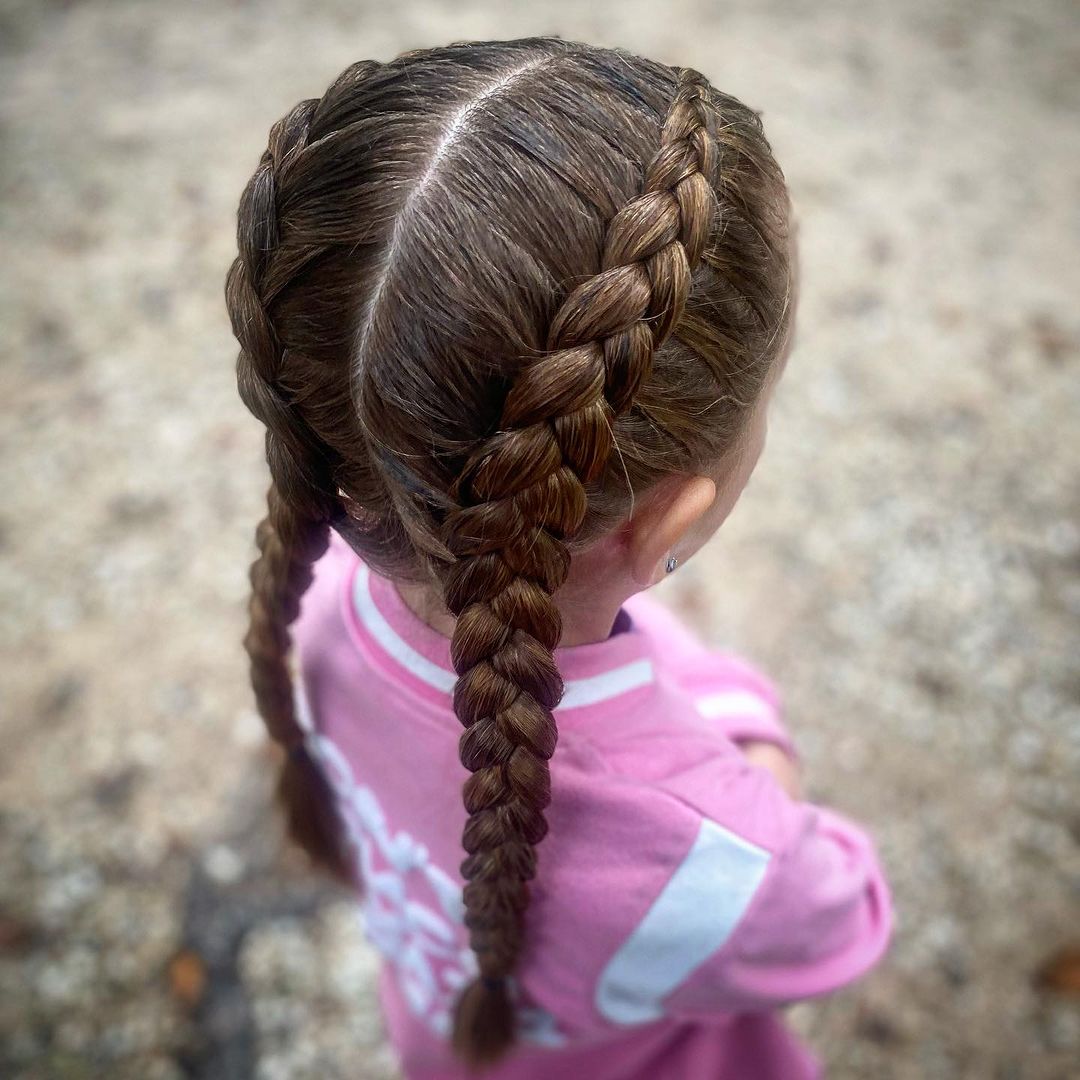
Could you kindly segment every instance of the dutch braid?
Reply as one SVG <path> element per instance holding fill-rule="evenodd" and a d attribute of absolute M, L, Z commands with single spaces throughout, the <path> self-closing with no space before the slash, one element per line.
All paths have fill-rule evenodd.
<path fill-rule="evenodd" d="M 463 836 L 466 920 L 481 974 L 462 993 L 455 1012 L 454 1044 L 473 1065 L 496 1061 L 514 1041 L 514 1012 L 508 981 L 521 955 L 529 880 L 536 874 L 536 847 L 547 831 L 544 811 L 550 800 L 549 762 L 558 739 L 552 711 L 562 696 L 562 682 L 552 654 L 561 636 L 561 621 L 553 596 L 566 580 L 570 559 L 567 544 L 585 520 L 589 485 L 598 480 L 613 449 L 613 422 L 632 406 L 636 392 L 649 375 L 654 354 L 677 324 L 714 218 L 716 153 L 708 84 L 698 72 L 683 69 L 662 130 L 660 147 L 645 172 L 644 190 L 616 213 L 606 228 L 600 272 L 572 290 L 551 322 L 545 355 L 523 369 L 506 395 L 498 430 L 471 455 L 453 493 L 459 506 L 445 518 L 445 543 L 456 558 L 442 576 L 447 607 L 458 618 L 450 647 L 458 676 L 453 705 L 463 726 L 459 756 L 471 774 L 463 789 L 468 817 Z"/>
<path fill-rule="evenodd" d="M 266 455 L 271 475 L 267 515 L 256 528 L 259 555 L 250 568 L 249 628 L 244 640 L 257 707 L 271 736 L 286 752 L 278 789 L 290 835 L 316 859 L 344 879 L 350 880 L 337 812 L 325 777 L 309 755 L 296 713 L 288 661 L 290 642 L 288 628 L 299 613 L 300 599 L 312 581 L 312 565 L 327 549 L 330 522 L 341 513 L 332 474 L 333 454 L 313 433 L 292 405 L 279 376 L 284 354 L 266 306 L 286 281 L 289 268 L 274 264 L 279 241 L 278 192 L 307 143 L 309 129 L 321 99 L 303 101 L 272 127 L 266 149 L 242 196 L 238 217 L 238 255 L 227 274 L 226 295 L 233 330 L 241 346 L 237 364 L 238 389 L 247 408 L 266 425 Z M 356 73 L 356 64 L 338 82 Z"/>

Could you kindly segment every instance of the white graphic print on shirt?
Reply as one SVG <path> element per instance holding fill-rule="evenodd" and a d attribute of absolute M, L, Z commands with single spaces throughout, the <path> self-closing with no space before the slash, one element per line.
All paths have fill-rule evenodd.
<path fill-rule="evenodd" d="M 317 731 L 301 682 L 297 678 L 295 695 L 298 721 L 305 732 L 305 743 L 314 760 L 320 764 L 334 793 L 358 874 L 365 886 L 362 914 L 366 936 L 393 967 L 401 993 L 413 1014 L 422 1019 L 436 1036 L 448 1037 L 451 1025 L 450 1010 L 458 991 L 478 971 L 473 951 L 459 945 L 459 927 L 463 924 L 464 912 L 461 887 L 430 859 L 427 848 L 404 831 L 392 831 L 372 788 L 357 783 L 349 766 L 335 743 Z M 555 1047 L 566 1041 L 546 1011 L 523 1006 L 519 1008 L 519 1033 L 525 1041 Z M 407 886 L 412 875 L 418 875 L 427 883 L 438 902 L 438 909 L 410 897 Z"/>

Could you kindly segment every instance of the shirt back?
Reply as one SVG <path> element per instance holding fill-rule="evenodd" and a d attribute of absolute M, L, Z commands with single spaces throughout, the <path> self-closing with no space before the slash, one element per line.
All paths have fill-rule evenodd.
<path fill-rule="evenodd" d="M 555 651 L 567 690 L 555 713 L 560 737 L 551 764 L 552 798 L 527 915 L 526 946 L 513 982 L 521 1044 L 503 1064 L 485 1075 L 501 1080 L 581 1074 L 597 1080 L 649 1077 L 801 1078 L 816 1075 L 816 1065 L 773 1015 L 777 1006 L 836 989 L 869 968 L 886 948 L 892 920 L 888 891 L 870 842 L 860 829 L 832 811 L 788 798 L 768 772 L 747 762 L 737 746 L 743 739 L 768 739 L 794 753 L 779 717 L 776 688 L 742 659 L 705 647 L 663 607 L 642 594 L 628 602 L 607 641 Z M 452 1001 L 477 968 L 463 923 L 461 837 L 465 822 L 458 743 L 462 728 L 453 711 L 449 641 L 412 614 L 390 582 L 371 571 L 334 533 L 292 629 L 298 669 L 297 698 L 309 745 L 330 780 L 347 833 L 363 900 L 365 932 L 384 958 L 379 989 L 386 1023 L 406 1076 L 442 1080 L 470 1075 L 453 1059 L 448 1040 Z"/>

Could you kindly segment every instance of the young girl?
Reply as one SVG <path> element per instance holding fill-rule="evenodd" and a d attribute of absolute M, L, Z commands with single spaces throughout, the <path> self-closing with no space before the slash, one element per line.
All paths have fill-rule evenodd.
<path fill-rule="evenodd" d="M 799 800 L 794 754 L 770 683 L 741 660 L 706 648 L 642 591 L 689 560 L 730 513 L 763 448 L 768 400 L 790 349 L 794 302 L 788 195 L 756 114 L 693 71 L 554 38 L 457 44 L 349 67 L 320 99 L 302 102 L 277 124 L 239 207 L 239 254 L 227 282 L 243 401 L 266 426 L 270 510 L 258 530 L 247 646 L 259 709 L 285 756 L 280 788 L 293 836 L 318 860 L 363 891 L 366 931 L 385 957 L 379 986 L 386 1024 L 407 1076 L 441 1080 L 485 1071 L 498 1078 L 785 1078 L 816 1076 L 817 1066 L 774 1015 L 780 1005 L 842 987 L 879 960 L 890 934 L 890 897 L 866 835 L 835 813 Z M 296 646 L 300 676 L 294 693 L 286 656 Z"/>

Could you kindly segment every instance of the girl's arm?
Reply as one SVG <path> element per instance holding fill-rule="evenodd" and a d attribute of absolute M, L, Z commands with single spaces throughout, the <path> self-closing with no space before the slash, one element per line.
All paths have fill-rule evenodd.
<path fill-rule="evenodd" d="M 751 740 L 739 744 L 746 758 L 753 764 L 763 767 L 773 775 L 783 790 L 794 799 L 802 799 L 801 771 L 796 759 L 773 742 Z"/>
<path fill-rule="evenodd" d="M 773 799 L 760 789 L 759 813 L 769 814 L 769 802 L 788 819 L 786 840 L 768 859 L 764 875 L 728 940 L 693 973 L 666 1002 L 669 1014 L 687 1019 L 715 1015 L 716 1010 L 754 1012 L 773 1009 L 835 991 L 858 979 L 877 963 L 889 945 L 893 923 L 892 903 L 886 880 L 870 838 L 860 826 L 833 810 L 802 802 L 781 806 L 789 798 L 773 785 Z M 720 872 L 710 876 L 716 896 L 701 895 L 697 903 L 705 910 L 723 911 L 730 887 Z"/>

